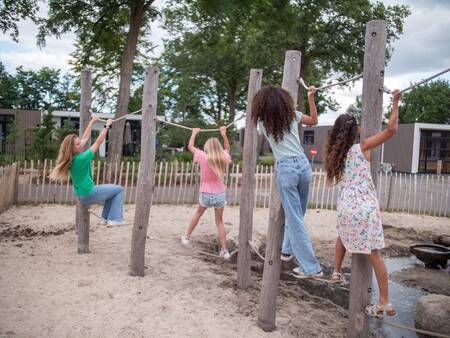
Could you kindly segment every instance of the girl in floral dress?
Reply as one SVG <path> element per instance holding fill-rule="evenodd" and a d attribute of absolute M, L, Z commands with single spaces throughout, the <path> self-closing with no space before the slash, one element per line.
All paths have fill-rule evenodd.
<path fill-rule="evenodd" d="M 379 205 L 375 188 L 371 177 L 370 166 L 370 150 L 382 144 L 396 133 L 398 124 L 398 104 L 400 93 L 397 89 L 393 94 L 393 110 L 387 126 L 384 130 L 356 144 L 355 143 L 360 131 L 355 118 L 349 114 L 343 114 L 338 117 L 332 129 L 328 140 L 326 156 L 326 166 L 327 178 L 330 183 L 339 183 L 339 192 L 337 206 L 337 229 L 338 237 L 336 242 L 334 271 L 332 277 L 332 282 L 340 282 L 344 280 L 341 271 L 341 266 L 346 252 L 362 254 L 368 254 L 374 268 L 380 292 L 379 301 L 377 305 L 371 305 L 366 308 L 366 313 L 373 316 L 386 315 L 395 315 L 396 311 L 389 302 L 388 287 L 388 274 L 380 250 L 384 248 L 384 238 Z"/>

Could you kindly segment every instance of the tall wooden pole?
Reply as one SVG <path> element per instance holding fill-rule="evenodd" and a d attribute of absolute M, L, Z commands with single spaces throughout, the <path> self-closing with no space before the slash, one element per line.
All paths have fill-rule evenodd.
<path fill-rule="evenodd" d="M 149 67 L 145 69 L 145 74 L 142 103 L 142 121 L 140 165 L 137 192 L 138 197 L 136 203 L 134 223 L 132 234 L 130 265 L 129 274 L 133 276 L 144 276 L 145 250 L 147 231 L 149 220 L 151 204 L 151 199 L 153 192 L 154 184 L 153 179 L 155 163 L 156 129 L 156 119 L 157 99 L 158 81 L 160 70 L 156 67 Z"/>
<path fill-rule="evenodd" d="M 387 33 L 386 26 L 386 22 L 382 20 L 375 20 L 367 23 L 366 28 L 363 79 L 361 132 L 361 139 L 364 139 L 375 134 L 381 130 L 382 116 L 382 106 L 383 94 L 381 89 L 384 83 L 384 73 Z M 371 295 L 372 269 L 368 255 L 358 254 L 352 255 L 352 263 L 350 287 L 349 317 L 347 329 L 347 337 L 352 338 L 368 337 L 369 332 L 368 327 L 368 319 L 364 312 L 365 308 L 370 301 Z M 375 186 L 377 185 L 377 180 L 380 164 L 380 147 L 371 151 L 371 173 Z"/>
<path fill-rule="evenodd" d="M 267 237 L 267 244 L 265 257 L 263 277 L 258 320 L 258 326 L 267 332 L 275 330 L 276 314 L 276 305 L 281 267 L 281 249 L 284 231 L 285 216 L 276 184 L 276 175 L 275 173 L 272 182 L 272 192 L 270 198 L 269 223 Z M 298 96 L 298 79 L 300 75 L 301 61 L 301 52 L 292 50 L 286 52 L 285 59 L 282 87 L 290 93 L 296 105 Z"/>
<path fill-rule="evenodd" d="M 81 74 L 81 88 L 80 109 L 80 113 L 79 136 L 81 137 L 89 123 L 91 117 L 90 115 L 90 111 L 92 99 L 92 74 L 90 70 L 83 70 Z M 84 206 L 77 200 L 76 213 L 76 224 L 75 224 L 78 236 L 78 254 L 89 253 L 89 234 L 90 216 L 87 206 Z M 90 147 L 90 140 L 84 147 L 83 151 Z"/>
<path fill-rule="evenodd" d="M 256 127 L 251 119 L 252 103 L 254 97 L 261 87 L 262 70 L 258 69 L 251 69 L 248 90 L 244 138 L 243 161 L 243 166 L 241 190 L 240 201 L 240 215 L 239 238 L 239 251 L 237 263 L 237 284 L 239 288 L 244 289 L 250 287 L 252 283 L 251 278 L 251 254 L 248 242 L 252 240 L 253 219 L 254 197 L 255 178 L 256 156 L 257 134 Z"/>

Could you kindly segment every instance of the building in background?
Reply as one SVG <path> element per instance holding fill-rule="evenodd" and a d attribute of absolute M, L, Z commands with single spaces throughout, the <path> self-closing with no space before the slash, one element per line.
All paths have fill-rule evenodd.
<path fill-rule="evenodd" d="M 141 137 L 141 125 L 142 115 L 131 115 L 126 118 L 126 126 L 124 129 L 124 144 L 123 155 L 130 156 L 137 154 L 139 152 Z M 73 111 L 53 111 L 52 113 L 56 128 L 62 127 L 66 123 L 71 123 L 77 129 L 79 129 L 79 112 Z M 99 149 L 99 157 L 105 157 L 107 153 L 108 143 L 108 136 L 106 140 Z M 93 130 L 100 132 L 103 128 L 105 122 L 99 121 L 93 126 Z M 105 120 L 113 117 L 112 114 L 100 113 L 96 113 L 95 116 Z"/>
<path fill-rule="evenodd" d="M 26 155 L 26 151 L 32 140 L 32 131 L 41 121 L 41 111 L 37 110 L 5 109 L 0 109 L 0 154 L 7 154 Z M 14 142 L 8 142 L 8 139 L 12 131 L 12 127 L 15 120 L 16 122 L 17 133 Z"/>
<path fill-rule="evenodd" d="M 19 155 L 26 156 L 27 149 L 32 143 L 33 129 L 37 127 L 41 123 L 44 112 L 37 110 L 0 109 L 0 154 L 6 154 L 10 155 L 14 154 Z M 141 125 L 142 115 L 131 115 L 126 118 L 126 128 L 124 128 L 124 135 L 125 139 L 124 146 L 124 155 L 129 156 L 139 153 L 141 134 Z M 73 111 L 61 111 L 57 110 L 52 112 L 54 124 L 56 128 L 61 128 L 66 123 L 71 123 L 75 129 L 79 130 L 79 112 Z M 17 133 L 14 142 L 8 142 L 14 121 L 16 121 Z M 99 150 L 99 156 L 102 157 L 106 156 L 107 150 L 108 139 L 102 145 Z M 100 131 L 103 129 L 104 123 L 99 121 L 94 125 L 93 130 Z M 95 115 L 103 119 L 112 118 L 111 114 L 100 113 Z"/>
<path fill-rule="evenodd" d="M 414 173 L 436 173 L 439 161 L 442 166 L 442 174 L 450 174 L 450 125 L 438 124 L 412 123 L 410 124 L 400 124 L 397 134 L 385 143 L 382 156 L 383 162 L 392 164 L 393 170 L 401 172 Z"/>

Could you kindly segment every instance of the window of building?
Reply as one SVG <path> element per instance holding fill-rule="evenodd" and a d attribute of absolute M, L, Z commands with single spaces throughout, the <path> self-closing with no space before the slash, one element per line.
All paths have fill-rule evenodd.
<path fill-rule="evenodd" d="M 421 130 L 421 137 L 419 155 L 419 172 L 429 172 L 433 173 L 436 172 L 438 161 L 441 161 L 442 169 L 442 173 L 450 173 L 450 132 L 446 131 L 426 130 Z"/>
<path fill-rule="evenodd" d="M 0 115 L 0 140 L 7 138 L 11 130 L 11 124 L 13 123 L 14 119 L 14 115 Z"/>
<path fill-rule="evenodd" d="M 314 143 L 314 131 L 312 130 L 305 130 L 303 134 L 303 144 L 308 145 L 313 145 Z"/>

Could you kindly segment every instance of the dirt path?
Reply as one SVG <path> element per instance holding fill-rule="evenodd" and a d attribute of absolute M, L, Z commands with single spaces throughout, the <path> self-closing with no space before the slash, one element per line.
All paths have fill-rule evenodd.
<path fill-rule="evenodd" d="M 0 336 L 23 337 L 281 337 L 345 337 L 346 312 L 324 301 L 308 298 L 302 291 L 282 284 L 277 313 L 277 331 L 265 334 L 256 326 L 260 281 L 260 276 L 254 274 L 254 288 L 244 292 L 235 288 L 236 275 L 233 262 L 223 263 L 209 260 L 181 247 L 179 237 L 193 210 L 190 206 L 158 206 L 152 207 L 146 258 L 148 267 L 145 278 L 128 277 L 128 268 L 131 226 L 108 228 L 91 220 L 90 255 L 76 255 L 76 239 L 73 229 L 75 208 L 63 206 L 29 206 L 10 209 L 0 217 L 0 305 L 2 312 L 0 319 Z M 325 263 L 332 259 L 334 236 L 334 212 L 309 210 L 307 219 L 316 252 Z M 212 212 L 208 211 L 194 234 L 194 244 L 213 242 L 216 235 Z M 235 208 L 226 208 L 225 219 L 229 240 L 237 239 L 239 210 Z M 268 210 L 256 210 L 254 238 L 263 239 L 267 224 Z M 416 231 L 439 231 L 446 223 L 438 219 L 426 220 L 415 218 Z M 134 206 L 126 206 L 126 219 L 133 220 Z M 401 227 L 398 216 L 389 218 L 386 223 Z M 404 232 L 399 230 L 397 238 Z"/>

